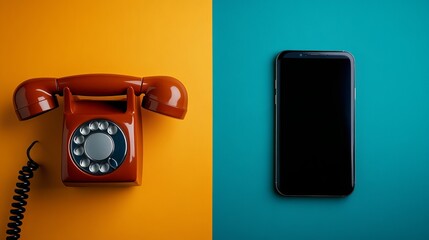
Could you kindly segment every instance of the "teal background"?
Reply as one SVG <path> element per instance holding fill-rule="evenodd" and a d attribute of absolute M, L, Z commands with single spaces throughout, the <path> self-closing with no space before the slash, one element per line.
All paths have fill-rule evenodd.
<path fill-rule="evenodd" d="M 429 93 L 429 2 L 418 1 L 242 1 L 213 0 L 214 36 L 214 167 L 213 231 L 214 239 L 429 239 Z M 277 195 L 273 188 L 273 99 L 274 59 L 277 53 L 287 49 L 332 50 L 348 50 L 354 55 L 356 62 L 356 82 L 357 90 L 356 113 L 356 188 L 348 198 L 323 199 L 319 198 L 284 198 Z"/>

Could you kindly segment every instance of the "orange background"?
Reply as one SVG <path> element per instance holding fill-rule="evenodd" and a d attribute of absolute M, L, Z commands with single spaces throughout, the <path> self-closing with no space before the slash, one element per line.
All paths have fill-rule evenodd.
<path fill-rule="evenodd" d="M 42 166 L 37 172 L 32 182 L 29 202 L 22 229 L 22 239 L 212 239 L 212 89 L 212 28 L 211 1 L 92 1 L 76 0 L 70 1 L 0 1 L 0 133 L 0 150 L 2 154 L 0 173 L 0 223 L 1 229 L 0 238 L 4 239 L 17 173 L 26 162 L 25 150 L 33 140 L 37 139 L 41 142 L 32 150 L 32 155 Z M 84 73 L 114 73 L 138 76 L 169 75 L 179 78 L 187 88 L 189 96 L 188 114 L 183 121 L 143 110 L 144 154 L 142 187 L 64 187 L 61 181 L 60 170 L 63 98 L 59 97 L 60 108 L 27 121 L 19 122 L 13 110 L 12 95 L 16 85 L 27 79 L 37 77 L 60 77 Z"/>

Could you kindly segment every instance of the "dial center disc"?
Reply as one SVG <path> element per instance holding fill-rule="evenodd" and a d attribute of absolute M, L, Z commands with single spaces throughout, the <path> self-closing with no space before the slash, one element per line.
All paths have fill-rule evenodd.
<path fill-rule="evenodd" d="M 108 134 L 102 133 L 95 133 L 88 136 L 84 144 L 84 150 L 86 154 L 90 159 L 95 160 L 103 160 L 109 157 L 112 153 L 114 149 L 114 143 L 112 138 Z"/>

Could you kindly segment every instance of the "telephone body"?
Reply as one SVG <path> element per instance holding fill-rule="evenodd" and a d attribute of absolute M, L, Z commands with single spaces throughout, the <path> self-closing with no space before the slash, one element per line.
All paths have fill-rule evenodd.
<path fill-rule="evenodd" d="M 144 94 L 141 107 L 175 118 L 183 119 L 187 111 L 187 92 L 184 86 L 177 79 L 165 76 L 145 77 L 138 77 L 110 74 L 87 74 L 58 78 L 40 78 L 30 79 L 20 84 L 14 92 L 14 103 L 16 114 L 20 120 L 26 120 L 37 116 L 58 107 L 58 102 L 55 95 L 64 96 L 64 111 L 62 149 L 62 181 L 67 186 L 82 186 L 103 183 L 134 185 L 141 185 L 142 161 L 142 123 L 139 99 L 139 95 Z"/>

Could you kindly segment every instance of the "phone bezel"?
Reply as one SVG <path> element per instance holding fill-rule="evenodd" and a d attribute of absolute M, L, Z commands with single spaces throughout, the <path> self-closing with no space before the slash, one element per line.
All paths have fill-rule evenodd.
<path fill-rule="evenodd" d="M 280 52 L 276 57 L 275 66 L 275 80 L 274 84 L 275 88 L 275 95 L 274 99 L 275 107 L 275 148 L 274 152 L 275 156 L 275 165 L 274 167 L 275 181 L 274 185 L 276 190 L 280 195 L 290 197 L 344 197 L 349 195 L 354 191 L 355 183 L 355 106 L 356 96 L 355 73 L 355 61 L 353 56 L 350 52 L 344 51 L 319 51 L 289 50 Z M 278 145 L 279 112 L 280 108 L 278 102 L 278 97 L 280 93 L 279 81 L 278 80 L 281 70 L 279 65 L 282 58 L 316 58 L 320 59 L 335 58 L 347 58 L 350 62 L 350 79 L 351 83 L 350 85 L 351 97 L 350 101 L 351 107 L 351 169 L 351 175 L 350 190 L 347 192 L 337 194 L 315 195 L 298 195 L 288 194 L 283 191 L 279 185 L 279 180 L 280 174 L 278 165 L 280 160 L 278 157 L 280 149 Z"/>

